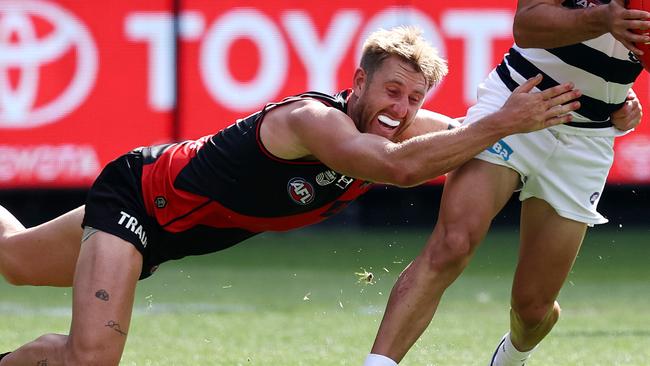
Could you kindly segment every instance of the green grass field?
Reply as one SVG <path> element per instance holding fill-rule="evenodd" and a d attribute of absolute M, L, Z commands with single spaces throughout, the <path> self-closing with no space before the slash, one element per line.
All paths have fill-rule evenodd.
<path fill-rule="evenodd" d="M 155 275 L 139 284 L 136 306 L 122 365 L 360 365 L 370 348 L 391 287 L 399 272 L 417 254 L 429 231 L 400 231 L 369 232 L 305 230 L 287 234 L 266 234 L 223 252 L 164 264 Z M 650 365 L 650 229 L 613 228 L 595 229 L 588 234 L 581 254 L 560 298 L 564 315 L 552 333 L 542 344 L 527 365 L 590 365 Z M 496 231 L 491 233 L 464 274 L 446 293 L 438 313 L 429 328 L 403 361 L 403 365 L 486 365 L 495 345 L 507 329 L 510 284 L 517 254 L 517 234 L 513 231 Z M 70 317 L 71 289 L 49 288 L 16 288 L 0 283 L 0 351 L 10 350 L 46 332 L 67 333 Z M 375 285 L 359 284 L 356 273 L 365 270 L 375 273 Z"/>

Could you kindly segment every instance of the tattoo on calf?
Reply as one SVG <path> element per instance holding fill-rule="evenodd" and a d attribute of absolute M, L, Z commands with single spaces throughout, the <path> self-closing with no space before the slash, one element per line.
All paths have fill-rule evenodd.
<path fill-rule="evenodd" d="M 108 301 L 109 299 L 109 294 L 103 289 L 99 289 L 95 294 L 95 296 L 99 299 L 104 301 Z"/>
<path fill-rule="evenodd" d="M 122 331 L 120 326 L 119 323 L 116 322 L 112 320 L 110 320 L 105 326 L 111 328 L 120 334 L 124 336 L 128 335 L 127 334 L 127 333 Z"/>

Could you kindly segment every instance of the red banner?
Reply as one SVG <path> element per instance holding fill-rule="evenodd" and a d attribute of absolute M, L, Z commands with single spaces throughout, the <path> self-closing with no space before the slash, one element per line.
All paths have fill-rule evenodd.
<path fill-rule="evenodd" d="M 475 99 L 475 87 L 499 61 L 512 42 L 511 26 L 516 0 L 481 0 L 447 2 L 429 1 L 391 1 L 383 0 L 355 2 L 332 0 L 325 2 L 275 1 L 181 0 L 175 24 L 172 0 L 111 1 L 110 6 L 84 1 L 2 0 L 0 4 L 0 188 L 31 187 L 87 187 L 107 162 L 134 147 L 210 134 L 255 111 L 268 102 L 308 90 L 332 92 L 349 87 L 363 40 L 372 30 L 403 24 L 417 24 L 450 64 L 450 74 L 430 95 L 424 107 L 453 116 L 462 116 Z M 609 181 L 627 183 L 650 183 L 650 127 L 643 124 L 637 131 L 617 140 L 617 157 Z M 643 102 L 648 100 L 648 79 L 645 72 L 634 87 Z"/>

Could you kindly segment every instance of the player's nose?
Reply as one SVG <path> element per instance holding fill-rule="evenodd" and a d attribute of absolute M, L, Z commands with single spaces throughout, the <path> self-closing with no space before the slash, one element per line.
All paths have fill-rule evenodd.
<path fill-rule="evenodd" d="M 407 115 L 408 111 L 408 98 L 406 97 L 407 98 L 402 98 L 392 104 L 391 108 L 392 116 L 393 118 L 397 117 L 398 118 L 403 118 Z"/>

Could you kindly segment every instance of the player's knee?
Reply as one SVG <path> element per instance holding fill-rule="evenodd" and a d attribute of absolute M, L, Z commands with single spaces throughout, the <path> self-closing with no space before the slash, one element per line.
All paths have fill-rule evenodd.
<path fill-rule="evenodd" d="M 16 276 L 15 274 L 10 271 L 6 270 L 6 268 L 1 265 L 0 266 L 0 272 L 7 283 L 11 285 L 18 286 L 24 285 L 24 283 L 21 279 L 20 276 Z"/>
<path fill-rule="evenodd" d="M 115 366 L 119 365 L 120 358 L 108 357 L 103 354 L 97 354 L 92 352 L 84 351 L 74 351 L 70 352 L 66 358 L 66 365 L 86 365 L 109 366 Z"/>
<path fill-rule="evenodd" d="M 31 357 L 35 358 L 44 357 L 48 359 L 51 364 L 64 364 L 64 353 L 66 342 L 68 337 L 60 334 L 46 334 L 39 337 L 32 342 L 33 347 L 31 347 L 26 351 L 37 350 L 38 354 L 34 353 Z"/>
<path fill-rule="evenodd" d="M 443 228 L 433 235 L 430 249 L 427 254 L 427 258 L 430 267 L 433 272 L 442 273 L 458 273 L 465 267 L 471 255 L 473 246 L 470 239 L 471 237 L 470 233 L 465 228 Z"/>
<path fill-rule="evenodd" d="M 29 268 L 27 265 L 18 263 L 9 256 L 6 252 L 4 253 L 1 252 L 1 245 L 0 247 L 0 273 L 6 282 L 12 285 L 17 286 L 30 285 L 29 279 L 25 272 Z"/>
<path fill-rule="evenodd" d="M 3 257 L 2 253 L 0 253 L 0 273 L 6 282 L 12 285 L 17 286 L 26 285 L 25 277 L 20 274 L 20 269 L 13 265 L 9 259 Z"/>
<path fill-rule="evenodd" d="M 470 238 L 471 237 L 469 232 L 463 228 L 459 229 L 449 230 L 446 233 L 442 247 L 445 253 L 442 257 L 447 264 L 455 267 L 463 264 L 467 261 L 471 254 L 472 244 Z"/>
<path fill-rule="evenodd" d="M 102 339 L 98 339 L 94 337 L 82 337 L 82 339 L 75 339 L 67 344 L 66 351 L 65 364 L 74 365 L 86 365 L 109 366 L 118 366 L 121 358 L 121 347 L 110 347 L 107 341 Z"/>
<path fill-rule="evenodd" d="M 541 325 L 550 326 L 554 325 L 559 318 L 561 310 L 558 302 L 553 300 L 550 301 L 533 300 L 525 302 L 517 302 L 513 301 L 512 308 L 514 315 L 514 319 L 519 322 L 522 327 L 527 328 L 535 328 Z"/>

